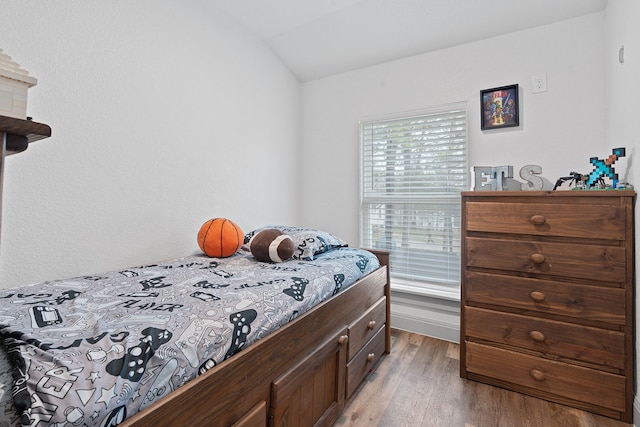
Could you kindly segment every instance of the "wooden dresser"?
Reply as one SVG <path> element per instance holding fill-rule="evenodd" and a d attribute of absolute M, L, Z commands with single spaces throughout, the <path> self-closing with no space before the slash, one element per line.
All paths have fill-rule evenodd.
<path fill-rule="evenodd" d="M 462 262 L 460 360 L 462 377 L 509 389 L 632 423 L 634 368 L 634 192 L 630 190 L 585 190 L 581 191 L 463 192 L 462 197 Z"/>

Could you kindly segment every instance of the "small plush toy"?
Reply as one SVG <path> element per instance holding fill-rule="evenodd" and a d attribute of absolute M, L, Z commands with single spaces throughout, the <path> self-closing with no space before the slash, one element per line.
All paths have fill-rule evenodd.
<path fill-rule="evenodd" d="M 295 247 L 293 240 L 287 235 L 280 230 L 271 228 L 263 230 L 254 235 L 249 242 L 249 248 L 256 260 L 264 262 L 282 262 L 292 257 L 294 253 Z"/>
<path fill-rule="evenodd" d="M 207 256 L 219 258 L 228 257 L 236 253 L 242 245 L 244 240 L 244 234 L 240 227 L 229 219 L 221 218 L 216 218 L 206 221 L 200 228 L 197 238 L 199 247 Z"/>

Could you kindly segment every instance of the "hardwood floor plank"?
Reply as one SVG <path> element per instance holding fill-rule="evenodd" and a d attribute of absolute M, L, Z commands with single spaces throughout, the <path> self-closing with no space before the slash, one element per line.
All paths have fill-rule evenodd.
<path fill-rule="evenodd" d="M 383 357 L 370 376 L 358 389 L 335 426 L 372 427 L 411 427 L 415 426 L 434 427 L 632 427 L 629 424 L 507 390 L 460 378 L 459 373 L 459 345 L 400 330 L 392 329 L 392 339 L 391 354 Z"/>
<path fill-rule="evenodd" d="M 440 346 L 427 345 L 424 336 L 418 352 L 412 360 L 398 389 L 388 404 L 393 407 L 393 411 L 387 411 L 381 419 L 380 425 L 400 425 L 404 422 L 408 425 L 420 425 L 425 415 L 424 411 L 429 404 L 429 400 L 435 395 L 430 391 L 441 375 L 442 365 L 445 360 L 445 349 Z"/>

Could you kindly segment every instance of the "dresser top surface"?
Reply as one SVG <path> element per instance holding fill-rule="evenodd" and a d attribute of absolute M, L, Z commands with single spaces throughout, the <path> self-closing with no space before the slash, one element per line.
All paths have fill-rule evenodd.
<path fill-rule="evenodd" d="M 580 190 L 558 191 L 465 191 L 460 194 L 464 197 L 502 197 L 506 196 L 511 197 L 597 197 L 632 197 L 636 195 L 635 190 L 616 190 L 611 189 L 607 190 Z"/>

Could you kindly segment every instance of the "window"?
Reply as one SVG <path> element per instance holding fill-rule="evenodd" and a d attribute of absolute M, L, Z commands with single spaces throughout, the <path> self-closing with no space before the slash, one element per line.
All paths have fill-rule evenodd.
<path fill-rule="evenodd" d="M 393 285 L 408 286 L 419 290 L 440 289 L 457 295 L 460 281 L 460 192 L 468 189 L 467 128 L 466 103 L 458 103 L 400 117 L 388 117 L 362 121 L 360 127 L 362 155 L 361 174 L 361 246 L 391 250 L 391 273 Z"/>

